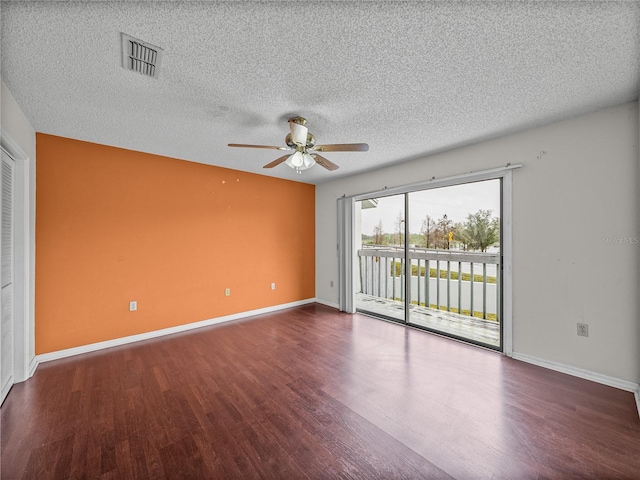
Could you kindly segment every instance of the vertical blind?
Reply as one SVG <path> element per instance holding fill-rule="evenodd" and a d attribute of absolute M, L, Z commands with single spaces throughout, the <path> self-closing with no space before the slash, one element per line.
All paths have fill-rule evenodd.
<path fill-rule="evenodd" d="M 338 223 L 337 228 L 338 236 L 339 292 L 339 309 L 344 312 L 351 313 L 355 313 L 354 288 L 354 270 L 353 266 L 354 258 L 354 229 L 353 225 L 354 209 L 354 202 L 353 198 L 342 197 L 338 199 L 337 206 L 338 209 L 337 216 Z"/>

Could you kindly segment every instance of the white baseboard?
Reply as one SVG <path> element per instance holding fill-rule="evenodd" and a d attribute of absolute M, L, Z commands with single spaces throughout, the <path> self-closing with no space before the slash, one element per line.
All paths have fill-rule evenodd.
<path fill-rule="evenodd" d="M 33 363 L 33 372 L 40 363 L 77 355 L 154 338 L 231 321 L 262 314 L 270 313 L 315 302 L 314 298 L 253 310 L 191 323 L 119 338 L 47 353 L 36 356 Z"/>
<path fill-rule="evenodd" d="M 512 358 L 518 360 L 584 379 L 634 393 L 639 416 L 640 416 L 640 384 L 624 380 L 598 373 L 563 364 L 542 359 L 521 353 L 513 352 Z"/>
<path fill-rule="evenodd" d="M 36 370 L 39 363 L 38 358 L 38 357 L 34 355 L 31 360 L 29 364 L 28 370 L 28 374 L 27 378 L 31 378 L 34 374 Z"/>
<path fill-rule="evenodd" d="M 339 304 L 337 303 L 330 302 L 325 300 L 316 298 L 315 301 L 317 303 L 330 307 L 337 309 L 339 309 Z"/>
<path fill-rule="evenodd" d="M 13 375 L 10 375 L 3 385 L 0 386 L 0 404 L 1 406 L 3 402 L 12 386 L 14 385 L 14 379 Z"/>

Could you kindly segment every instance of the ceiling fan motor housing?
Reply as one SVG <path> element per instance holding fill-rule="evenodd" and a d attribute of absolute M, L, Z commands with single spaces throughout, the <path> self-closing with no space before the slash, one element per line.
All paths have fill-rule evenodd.
<path fill-rule="evenodd" d="M 288 120 L 288 122 L 289 122 L 304 126 L 306 125 L 307 121 L 305 118 L 301 117 L 293 117 Z"/>

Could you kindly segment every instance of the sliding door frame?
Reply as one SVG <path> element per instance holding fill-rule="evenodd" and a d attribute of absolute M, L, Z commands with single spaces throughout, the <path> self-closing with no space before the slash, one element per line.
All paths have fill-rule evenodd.
<path fill-rule="evenodd" d="M 513 252 L 512 235 L 512 191 L 512 171 L 523 166 L 520 164 L 508 164 L 502 167 L 440 178 L 433 178 L 428 181 L 368 192 L 338 199 L 338 245 L 340 290 L 339 295 L 340 310 L 350 313 L 355 312 L 355 296 L 353 276 L 355 259 L 353 254 L 354 250 L 355 233 L 354 216 L 355 202 L 382 196 L 388 196 L 488 180 L 501 179 L 501 255 L 502 277 L 502 352 L 508 356 L 512 356 L 513 348 L 513 287 L 512 256 Z M 405 220 L 405 252 L 408 237 L 409 223 Z M 405 296 L 405 310 L 408 311 L 408 296 Z M 405 272 L 405 282 L 412 280 Z M 405 212 L 407 206 L 408 196 L 405 196 Z"/>

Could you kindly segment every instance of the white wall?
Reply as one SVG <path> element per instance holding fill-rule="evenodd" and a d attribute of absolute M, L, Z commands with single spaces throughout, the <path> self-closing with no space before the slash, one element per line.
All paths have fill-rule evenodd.
<path fill-rule="evenodd" d="M 35 131 L 16 102 L 13 96 L 3 81 L 0 79 L 1 84 L 0 97 L 1 112 L 0 123 L 3 130 L 9 134 L 12 138 L 33 161 L 35 165 Z"/>
<path fill-rule="evenodd" d="M 23 381 L 32 373 L 35 366 L 35 318 L 34 314 L 35 296 L 35 161 L 36 155 L 35 132 L 3 81 L 0 80 L 0 126 L 2 133 L 2 142 L 16 158 L 15 199 L 16 217 L 14 231 L 16 236 L 15 241 L 16 270 L 14 281 L 14 293 L 15 297 L 14 318 L 24 320 L 16 325 L 15 340 L 16 359 L 14 377 L 16 381 Z"/>
<path fill-rule="evenodd" d="M 640 382 L 640 328 L 638 324 L 638 244 L 605 243 L 604 237 L 614 240 L 640 235 L 638 214 L 639 158 L 638 148 L 639 128 L 638 102 L 633 102 L 544 127 L 378 170 L 318 185 L 316 189 L 316 297 L 321 301 L 337 304 L 336 199 L 344 194 L 348 196 L 442 177 L 522 162 L 524 167 L 513 172 L 513 350 L 518 353 L 635 383 Z M 587 339 L 576 335 L 576 322 L 589 323 L 590 335 Z"/>

